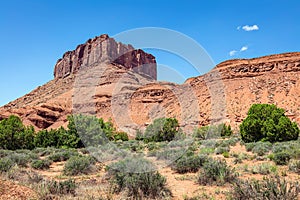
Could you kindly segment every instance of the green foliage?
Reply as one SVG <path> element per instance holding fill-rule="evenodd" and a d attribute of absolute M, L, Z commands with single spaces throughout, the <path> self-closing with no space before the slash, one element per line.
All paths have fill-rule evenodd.
<path fill-rule="evenodd" d="M 224 158 L 229 158 L 230 156 L 229 152 L 223 152 L 222 154 Z"/>
<path fill-rule="evenodd" d="M 124 141 L 128 141 L 129 140 L 128 136 L 126 132 L 115 132 L 113 135 L 114 140 L 116 141 L 120 140 Z"/>
<path fill-rule="evenodd" d="M 196 172 L 198 171 L 209 158 L 205 155 L 201 154 L 197 155 L 192 154 L 194 155 L 185 155 L 180 158 L 181 159 L 176 160 L 172 166 L 171 165 L 172 170 L 173 170 L 179 173 Z"/>
<path fill-rule="evenodd" d="M 83 141 L 85 146 L 97 146 L 108 143 L 111 140 L 120 140 L 127 141 L 128 137 L 127 133 L 123 132 L 117 132 L 113 125 L 111 121 L 106 122 L 101 118 L 97 118 L 93 116 L 87 116 L 79 114 L 81 115 L 74 115 L 68 116 L 69 123 L 68 128 L 69 135 L 73 136 L 73 138 L 69 140 L 69 146 L 77 148 L 83 148 Z M 79 136 L 83 140 L 81 141 L 78 140 Z"/>
<path fill-rule="evenodd" d="M 0 148 L 5 149 L 13 150 L 20 149 L 28 149 L 52 147 L 61 148 L 59 147 L 74 148 L 80 148 L 84 147 L 82 142 L 81 137 L 83 138 L 87 146 L 95 146 L 100 145 L 106 143 L 110 140 L 119 140 L 128 141 L 128 135 L 124 132 L 117 132 L 110 121 L 109 122 L 105 122 L 101 119 L 92 116 L 76 115 L 71 115 L 67 117 L 68 121 L 68 131 L 62 127 L 57 129 L 45 130 L 41 130 L 36 133 L 32 126 L 24 126 L 20 118 L 16 116 L 12 115 L 7 119 L 3 119 L 0 123 Z"/>
<path fill-rule="evenodd" d="M 227 154 L 230 150 L 230 148 L 228 147 L 217 147 L 215 150 L 215 152 L 217 155 L 222 154 L 225 152 L 227 152 Z"/>
<path fill-rule="evenodd" d="M 300 160 L 292 160 L 290 161 L 288 166 L 290 171 L 294 172 L 300 175 Z"/>
<path fill-rule="evenodd" d="M 272 150 L 273 153 L 284 152 L 286 152 L 291 155 L 292 158 L 296 159 L 300 159 L 300 141 L 298 140 L 296 141 L 280 142 L 274 144 Z"/>
<path fill-rule="evenodd" d="M 300 191 L 300 187 L 298 182 L 287 182 L 285 179 L 281 180 L 279 176 L 274 177 L 265 177 L 262 181 L 252 180 L 239 180 L 234 183 L 234 187 L 231 193 L 231 198 L 238 200 L 256 200 L 254 199 L 269 200 L 277 199 L 284 200 L 296 200 L 299 195 Z"/>
<path fill-rule="evenodd" d="M 229 136 L 231 136 L 233 132 L 232 133 L 231 127 L 229 124 L 227 127 L 227 125 L 223 123 L 224 124 L 214 125 L 206 126 L 195 129 L 193 135 L 196 138 L 204 140 L 205 139 L 222 137 Z"/>
<path fill-rule="evenodd" d="M 14 165 L 15 163 L 10 159 L 6 157 L 2 158 L 0 158 L 0 172 L 6 172 L 10 170 Z"/>
<path fill-rule="evenodd" d="M 17 164 L 18 166 L 23 167 L 27 167 L 27 165 L 30 161 L 30 159 L 29 155 L 23 153 L 17 154 L 19 153 L 13 153 L 7 156 L 7 158 L 9 158 L 12 162 Z"/>
<path fill-rule="evenodd" d="M 57 181 L 53 180 L 49 181 L 46 182 L 46 186 L 50 194 L 56 194 L 65 195 L 70 194 L 75 195 L 75 190 L 77 186 L 76 185 L 75 181 L 71 179 L 64 181 Z"/>
<path fill-rule="evenodd" d="M 278 165 L 286 165 L 289 161 L 291 159 L 291 155 L 289 153 L 285 152 L 276 152 L 278 153 L 274 153 L 273 161 Z"/>
<path fill-rule="evenodd" d="M 50 131 L 46 130 L 42 130 L 37 133 L 34 139 L 34 143 L 35 147 L 45 147 L 43 148 L 50 147 L 54 147 L 58 148 L 63 146 L 72 147 L 74 146 L 68 141 L 73 137 L 67 133 L 69 132 L 62 127 L 58 128 L 60 129 L 51 129 Z"/>
<path fill-rule="evenodd" d="M 128 158 L 108 166 L 108 173 L 112 176 L 112 180 L 111 184 L 115 186 L 115 192 L 127 191 L 127 195 L 130 197 L 133 197 L 133 199 L 144 199 L 144 197 L 154 199 L 165 196 L 169 195 L 169 193 L 165 186 L 166 184 L 166 178 L 159 174 L 158 172 L 154 171 L 154 166 L 148 161 L 142 158 Z"/>
<path fill-rule="evenodd" d="M 42 170 L 49 169 L 50 165 L 51 165 L 51 161 L 47 159 L 43 159 L 45 160 L 35 160 L 31 162 L 31 166 L 32 168 Z"/>
<path fill-rule="evenodd" d="M 270 142 L 297 140 L 299 133 L 299 128 L 295 122 L 291 122 L 289 118 L 284 115 L 284 109 L 278 108 L 274 105 L 264 104 L 253 104 L 249 110 L 247 118 L 244 120 L 240 126 L 241 137 L 244 142 L 271 141 Z"/>
<path fill-rule="evenodd" d="M 177 119 L 173 118 L 158 118 L 160 119 L 155 119 L 154 122 L 147 127 L 143 136 L 139 135 L 138 134 L 138 139 L 144 138 L 143 139 L 144 141 L 149 142 L 153 142 L 172 141 L 175 137 L 176 135 L 179 131 L 179 124 Z"/>
<path fill-rule="evenodd" d="M 254 147 L 252 148 L 252 152 L 258 155 L 258 156 L 262 156 L 269 152 L 271 150 L 272 146 L 273 145 L 269 142 L 256 142 L 255 144 L 254 142 Z"/>
<path fill-rule="evenodd" d="M 205 163 L 204 164 L 203 169 L 200 173 L 198 177 L 198 183 L 204 185 L 216 183 L 218 185 L 223 185 L 227 182 L 231 183 L 236 180 L 237 176 L 234 169 L 232 169 L 228 166 L 224 160 L 216 160 L 212 159 Z"/>
<path fill-rule="evenodd" d="M 63 150 L 59 150 L 58 152 L 55 152 L 48 157 L 51 161 L 55 162 L 59 162 L 68 160 L 70 157 L 80 155 L 77 152 L 69 150 L 61 149 Z"/>
<path fill-rule="evenodd" d="M 73 156 L 66 162 L 64 167 L 63 172 L 65 175 L 69 175 L 72 176 L 82 174 L 87 174 L 92 171 L 93 167 L 94 167 L 95 161 L 94 159 L 88 156 Z"/>
<path fill-rule="evenodd" d="M 263 163 L 261 164 L 260 164 L 253 166 L 252 171 L 253 174 L 257 174 L 266 175 L 268 174 L 277 172 L 277 167 L 274 165 L 272 165 L 268 163 Z"/>
<path fill-rule="evenodd" d="M 7 119 L 3 119 L 0 123 L 0 148 L 12 150 L 21 149 L 32 149 L 34 148 L 33 143 L 34 133 L 34 129 L 32 126 L 26 127 L 23 124 L 20 118 L 16 116 L 12 115 Z"/>

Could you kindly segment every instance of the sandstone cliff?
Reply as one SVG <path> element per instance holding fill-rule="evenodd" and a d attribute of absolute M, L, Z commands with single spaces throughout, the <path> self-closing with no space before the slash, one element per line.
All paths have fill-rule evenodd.
<path fill-rule="evenodd" d="M 62 125 L 66 125 L 66 115 L 74 113 L 83 113 L 94 114 L 107 120 L 111 118 L 116 125 L 127 132 L 151 122 L 154 118 L 166 116 L 178 118 L 183 128 L 192 128 L 199 125 L 205 125 L 211 122 L 226 122 L 235 127 L 244 119 L 249 108 L 254 103 L 273 103 L 285 109 L 288 116 L 300 124 L 300 104 L 298 100 L 300 96 L 300 83 L 299 79 L 300 61 L 300 53 L 289 53 L 274 55 L 251 59 L 230 60 L 219 64 L 207 74 L 186 80 L 185 84 L 179 85 L 172 83 L 155 81 L 156 75 L 155 57 L 140 50 L 134 50 L 131 46 L 117 43 L 106 35 L 103 35 L 78 46 L 74 51 L 68 52 L 56 63 L 54 73 L 55 79 L 24 96 L 0 108 L 0 118 L 4 118 L 12 114 L 19 115 L 26 124 L 33 124 L 37 129 L 48 128 L 56 128 Z"/>
<path fill-rule="evenodd" d="M 75 50 L 66 52 L 61 59 L 58 60 L 55 66 L 54 71 L 54 78 L 63 78 L 75 73 L 80 69 L 87 68 L 103 63 L 118 65 L 127 69 L 132 69 L 139 73 L 143 73 L 151 77 L 156 80 L 157 77 L 155 57 L 150 54 L 148 54 L 141 50 L 140 49 L 136 50 L 130 45 L 126 45 L 116 41 L 112 38 L 110 38 L 106 33 L 100 36 L 93 39 L 89 39 L 86 43 L 78 45 Z"/>

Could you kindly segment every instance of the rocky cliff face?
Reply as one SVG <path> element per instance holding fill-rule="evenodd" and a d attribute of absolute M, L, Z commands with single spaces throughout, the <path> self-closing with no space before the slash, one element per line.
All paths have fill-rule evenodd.
<path fill-rule="evenodd" d="M 298 100 L 300 96 L 300 53 L 289 53 L 250 59 L 231 60 L 221 63 L 205 75 L 189 79 L 182 85 L 165 82 L 158 82 L 153 79 L 156 75 L 156 68 L 153 70 L 154 57 L 140 50 L 135 50 L 129 45 L 122 45 L 105 35 L 103 35 L 78 46 L 74 51 L 66 53 L 57 63 L 55 67 L 55 79 L 40 87 L 28 94 L 0 108 L 0 118 L 5 118 L 12 114 L 19 115 L 26 124 L 34 125 L 37 129 L 48 128 L 56 128 L 67 123 L 66 116 L 73 113 L 79 113 L 94 114 L 107 120 L 111 118 L 116 125 L 126 131 L 130 131 L 143 126 L 156 118 L 165 116 L 178 118 L 183 128 L 202 125 L 206 125 L 212 122 L 226 122 L 237 128 L 246 115 L 251 105 L 255 103 L 273 103 L 286 110 L 286 114 L 293 120 L 300 123 L 300 104 Z M 151 68 L 141 68 L 145 64 L 150 64 Z M 114 54 L 121 55 L 115 59 Z M 139 70 L 144 73 L 134 73 Z M 145 72 L 149 76 L 144 76 Z"/>
<path fill-rule="evenodd" d="M 75 50 L 66 52 L 61 59 L 58 60 L 55 66 L 54 71 L 54 78 L 64 78 L 72 74 L 77 72 L 81 69 L 91 67 L 97 65 L 101 63 L 113 64 L 128 69 L 147 75 L 156 80 L 157 78 L 156 65 L 156 61 L 154 56 L 146 53 L 141 49 L 136 50 L 130 45 L 126 45 L 116 41 L 112 38 L 105 34 L 100 36 L 93 39 L 89 39 L 86 43 L 78 45 Z"/>

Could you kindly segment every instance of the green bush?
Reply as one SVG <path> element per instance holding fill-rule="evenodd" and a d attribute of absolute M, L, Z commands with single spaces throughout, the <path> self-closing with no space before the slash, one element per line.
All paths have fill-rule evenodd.
<path fill-rule="evenodd" d="M 205 139 L 216 138 L 220 137 L 231 136 L 232 134 L 231 126 L 229 124 L 228 126 L 225 124 L 220 124 L 218 125 L 213 125 L 201 127 L 194 130 L 193 137 L 204 140 Z"/>
<path fill-rule="evenodd" d="M 198 183 L 204 185 L 216 183 L 218 185 L 223 185 L 228 182 L 231 183 L 236 180 L 237 176 L 237 175 L 234 169 L 232 169 L 227 165 L 225 161 L 221 160 L 216 160 L 212 159 L 205 163 L 204 164 L 203 169 L 199 174 L 198 179 Z"/>
<path fill-rule="evenodd" d="M 284 200 L 296 200 L 299 195 L 300 191 L 300 187 L 298 182 L 287 182 L 285 179 L 281 180 L 279 176 L 275 177 L 265 177 L 262 181 L 252 180 L 239 180 L 234 183 L 233 191 L 232 189 L 231 194 L 231 198 L 238 200 L 253 200 L 257 199 L 266 200 L 273 200 L 277 199 Z"/>
<path fill-rule="evenodd" d="M 55 152 L 48 157 L 51 161 L 55 162 L 59 162 L 68 160 L 70 157 L 79 155 L 79 153 L 71 150 L 66 150 L 62 149 L 57 152 Z"/>
<path fill-rule="evenodd" d="M 243 120 L 242 124 L 240 126 L 241 137 L 244 142 L 271 141 L 270 142 L 297 140 L 299 133 L 299 129 L 296 123 L 291 121 L 288 117 L 285 116 L 284 109 L 278 108 L 274 105 L 264 104 L 253 104 L 249 110 L 247 118 Z"/>
<path fill-rule="evenodd" d="M 173 118 L 160 118 L 154 120 L 153 123 L 148 126 L 147 127 L 143 136 L 140 136 L 147 142 L 155 142 L 170 141 L 174 139 L 176 135 L 179 131 L 179 124 L 177 119 Z"/>
<path fill-rule="evenodd" d="M 69 141 L 70 145 L 67 146 L 72 146 L 75 148 L 81 148 L 85 146 L 87 147 L 90 146 L 97 147 L 98 145 L 105 144 L 111 140 L 114 140 L 114 135 L 116 131 L 111 121 L 106 122 L 101 118 L 97 118 L 94 116 L 83 115 L 79 114 L 81 115 L 74 115 L 68 116 L 69 123 L 68 126 L 68 133 L 73 136 L 74 136 L 74 140 Z M 82 140 L 80 141 L 75 138 L 81 138 Z"/>
<path fill-rule="evenodd" d="M 112 176 L 112 180 L 111 184 L 115 185 L 115 192 L 127 191 L 127 195 L 135 199 L 142 199 L 146 198 L 155 199 L 170 195 L 170 192 L 166 188 L 166 178 L 161 175 L 155 171 L 155 167 L 148 161 L 142 158 L 130 158 L 123 160 L 116 163 L 111 164 L 108 168 L 108 173 Z"/>
<path fill-rule="evenodd" d="M 228 147 L 217 147 L 215 150 L 215 152 L 217 155 L 222 154 L 225 152 L 229 152 L 230 150 L 230 148 Z"/>
<path fill-rule="evenodd" d="M 291 155 L 289 153 L 285 152 L 276 152 L 278 153 L 274 153 L 273 161 L 278 165 L 286 165 L 289 161 L 291 159 Z"/>
<path fill-rule="evenodd" d="M 290 161 L 290 162 L 288 166 L 290 171 L 300 174 L 300 160 L 294 160 Z"/>
<path fill-rule="evenodd" d="M 56 149 L 52 147 L 46 147 L 48 148 L 41 147 L 37 147 L 39 148 L 35 148 L 35 149 L 31 151 L 34 153 L 38 154 L 40 156 L 47 156 L 53 153 Z"/>
<path fill-rule="evenodd" d="M 300 159 L 300 141 L 298 140 L 296 141 L 292 141 L 276 143 L 273 145 L 272 152 L 275 153 L 282 152 L 286 152 L 290 154 L 292 158 L 296 159 Z"/>
<path fill-rule="evenodd" d="M 269 142 L 256 142 L 254 145 L 253 149 L 252 147 L 252 152 L 258 155 L 258 156 L 262 156 L 269 152 L 271 150 L 272 146 L 273 145 Z"/>
<path fill-rule="evenodd" d="M 11 115 L 8 119 L 3 119 L 0 123 L 0 148 L 12 150 L 21 149 L 33 149 L 34 147 L 33 142 L 34 134 L 35 132 L 33 127 L 32 126 L 28 126 L 28 127 L 24 126 L 21 120 L 18 116 Z"/>
<path fill-rule="evenodd" d="M 198 171 L 209 158 L 205 155 L 204 155 L 198 154 L 200 155 L 195 155 L 187 156 L 185 155 L 183 156 L 179 159 L 175 161 L 171 167 L 172 169 L 173 170 L 179 173 L 196 172 Z"/>
<path fill-rule="evenodd" d="M 248 152 L 253 151 L 251 150 L 255 147 L 256 143 L 257 142 L 253 142 L 249 143 L 245 143 L 246 152 L 247 150 Z"/>
<path fill-rule="evenodd" d="M 113 135 L 114 140 L 117 141 L 117 140 L 128 141 L 129 140 L 128 136 L 126 132 L 115 132 Z"/>
<path fill-rule="evenodd" d="M 14 153 L 12 154 L 11 154 L 8 156 L 7 156 L 10 160 L 18 165 L 18 166 L 23 167 L 27 167 L 27 165 L 30 161 L 30 157 L 28 155 L 21 153 L 22 154 Z"/>
<path fill-rule="evenodd" d="M 266 175 L 268 174 L 277 172 L 277 167 L 268 163 L 263 163 L 261 164 L 260 164 L 253 166 L 252 171 L 253 174 L 257 174 Z"/>
<path fill-rule="evenodd" d="M 54 180 L 46 182 L 46 186 L 50 194 L 51 194 L 58 195 L 56 194 L 65 195 L 70 194 L 75 195 L 75 190 L 77 186 L 76 185 L 75 181 L 71 179 L 64 181 L 56 181 Z"/>
<path fill-rule="evenodd" d="M 92 157 L 86 156 L 73 156 L 66 162 L 64 167 L 63 172 L 65 175 L 69 175 L 72 176 L 82 174 L 87 174 L 92 171 L 93 167 L 94 167 L 95 161 Z"/>
<path fill-rule="evenodd" d="M 8 172 L 15 164 L 12 160 L 6 157 L 2 158 L 0 158 L 0 172 Z"/>
<path fill-rule="evenodd" d="M 50 165 L 51 165 L 51 161 L 47 159 L 43 160 L 35 160 L 31 162 L 31 166 L 32 168 L 42 170 L 49 169 Z"/>

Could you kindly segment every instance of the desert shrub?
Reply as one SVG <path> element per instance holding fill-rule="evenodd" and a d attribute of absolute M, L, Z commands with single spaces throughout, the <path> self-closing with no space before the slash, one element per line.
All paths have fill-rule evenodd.
<path fill-rule="evenodd" d="M 235 146 L 236 144 L 239 140 L 239 138 L 235 137 L 233 137 L 228 139 L 222 140 L 220 141 L 218 145 L 218 146 L 225 147 Z"/>
<path fill-rule="evenodd" d="M 11 161 L 17 164 L 18 166 L 23 167 L 27 167 L 27 165 L 30 161 L 30 157 L 28 155 L 21 153 L 22 154 L 14 153 L 12 155 L 11 153 L 8 157 Z"/>
<path fill-rule="evenodd" d="M 215 139 L 208 139 L 201 141 L 201 147 L 206 147 L 215 148 L 219 145 L 217 140 Z"/>
<path fill-rule="evenodd" d="M 217 155 L 222 154 L 225 152 L 229 152 L 230 150 L 230 148 L 228 147 L 217 147 L 215 150 L 215 152 Z"/>
<path fill-rule="evenodd" d="M 171 165 L 172 170 L 173 170 L 179 173 L 196 172 L 198 171 L 209 158 L 205 155 L 204 155 L 198 154 L 200 155 L 191 155 L 189 156 L 185 155 L 180 158 L 174 162 L 172 166 Z"/>
<path fill-rule="evenodd" d="M 212 159 L 205 163 L 202 169 L 203 169 L 199 174 L 198 179 L 198 183 L 204 185 L 216 183 L 218 185 L 222 185 L 226 183 L 227 182 L 231 183 L 232 182 L 236 179 L 237 175 L 234 169 L 232 169 L 227 165 L 225 161 L 221 160 L 216 160 Z"/>
<path fill-rule="evenodd" d="M 254 200 L 258 199 L 265 200 L 273 200 L 277 199 L 284 200 L 296 200 L 299 195 L 300 191 L 300 187 L 298 182 L 287 182 L 284 178 L 283 180 L 278 176 L 275 177 L 265 177 L 262 181 L 252 180 L 239 180 L 234 183 L 233 191 L 232 189 L 231 194 L 231 198 L 238 200 Z"/>
<path fill-rule="evenodd" d="M 70 180 L 63 181 L 59 181 L 51 180 L 53 181 L 48 181 L 45 183 L 48 190 L 50 194 L 60 194 L 65 195 L 70 194 L 75 195 L 75 190 L 77 186 L 76 185 L 75 180 L 69 179 Z"/>
<path fill-rule="evenodd" d="M 0 121 L 0 148 L 12 150 L 21 149 L 32 149 L 34 148 L 33 141 L 35 131 L 34 130 L 33 126 L 27 126 L 29 127 L 24 126 L 21 120 L 18 116 L 11 115 L 8 119 L 4 119 Z"/>
<path fill-rule="evenodd" d="M 0 158 L 0 172 L 6 172 L 10 170 L 15 164 L 12 160 L 6 157 L 2 158 Z"/>
<path fill-rule="evenodd" d="M 232 137 L 224 141 L 226 142 L 231 146 L 235 146 L 240 140 L 240 138 L 236 137 Z"/>
<path fill-rule="evenodd" d="M 47 159 L 43 159 L 45 160 L 33 160 L 31 163 L 31 167 L 35 169 L 43 170 L 45 169 L 49 169 L 50 165 L 51 165 L 51 161 Z"/>
<path fill-rule="evenodd" d="M 120 140 L 127 141 L 128 137 L 127 133 L 123 132 L 117 132 L 113 125 L 111 121 L 106 122 L 101 118 L 97 118 L 93 116 L 83 115 L 71 115 L 67 117 L 69 122 L 68 127 L 68 134 L 71 136 L 67 142 L 67 146 L 75 148 L 81 148 L 85 146 L 92 146 L 97 147 L 98 145 L 105 144 L 112 140 Z"/>
<path fill-rule="evenodd" d="M 38 147 L 34 149 L 33 148 L 32 152 L 39 155 L 40 156 L 47 156 L 53 153 L 56 149 L 52 147 L 48 147 L 46 148 L 42 147 Z"/>
<path fill-rule="evenodd" d="M 144 142 L 135 140 L 128 140 L 130 141 L 125 141 L 117 145 L 122 149 L 124 149 L 135 152 L 140 152 L 144 151 L 144 150 L 146 146 Z"/>
<path fill-rule="evenodd" d="M 173 118 L 158 118 L 153 121 L 153 123 L 148 126 L 147 127 L 143 136 L 142 137 L 144 141 L 149 142 L 155 142 L 168 141 L 172 141 L 175 137 L 175 136 L 179 131 L 179 124 L 177 119 Z"/>
<path fill-rule="evenodd" d="M 63 174 L 72 176 L 82 174 L 87 174 L 92 171 L 93 167 L 94 167 L 95 161 L 92 157 L 86 156 L 73 156 L 65 163 L 63 171 Z"/>
<path fill-rule="evenodd" d="M 182 148 L 167 148 L 169 147 L 162 149 L 156 152 L 156 155 L 155 155 L 158 160 L 161 160 L 174 161 L 181 157 L 182 156 L 186 153 L 186 150 Z"/>
<path fill-rule="evenodd" d="M 115 132 L 113 135 L 114 140 L 117 141 L 117 140 L 128 141 L 129 140 L 128 136 L 126 132 Z"/>
<path fill-rule="evenodd" d="M 170 194 L 166 187 L 166 178 L 162 176 L 159 172 L 154 171 L 155 169 L 152 163 L 142 158 L 128 158 L 112 164 L 108 167 L 108 171 L 112 179 L 111 184 L 115 186 L 115 192 L 127 191 L 127 195 L 136 199 L 142 199 L 145 197 L 153 199 L 166 196 Z"/>
<path fill-rule="evenodd" d="M 57 152 L 55 152 L 48 157 L 51 161 L 56 162 L 66 161 L 66 160 L 70 159 L 70 157 L 79 155 L 78 152 L 77 152 L 70 150 L 69 150 L 62 149 Z"/>
<path fill-rule="evenodd" d="M 290 161 L 288 166 L 290 171 L 300 174 L 300 160 L 292 160 Z"/>
<path fill-rule="evenodd" d="M 244 160 L 249 158 L 248 154 L 244 153 L 240 153 L 238 154 L 233 154 L 234 159 L 235 158 L 233 162 L 234 162 L 234 164 L 242 163 L 243 161 Z"/>
<path fill-rule="evenodd" d="M 300 157 L 300 144 L 299 140 L 296 141 L 280 142 L 274 144 L 272 150 L 273 153 L 284 152 L 286 152 L 290 154 L 292 158 L 297 159 L 299 159 Z"/>
<path fill-rule="evenodd" d="M 253 142 L 249 143 L 245 143 L 245 145 L 246 151 L 251 152 L 249 151 L 253 151 L 252 150 L 255 146 L 256 142 Z"/>
<path fill-rule="evenodd" d="M 217 138 L 221 136 L 221 137 L 233 135 L 232 134 L 231 126 L 229 124 L 228 126 L 225 124 L 220 124 L 218 125 L 214 125 L 206 126 L 198 128 L 195 129 L 193 133 L 193 137 L 204 140 L 205 139 L 213 138 Z"/>
<path fill-rule="evenodd" d="M 247 118 L 243 120 L 242 124 L 240 126 L 240 131 L 242 140 L 246 142 L 268 141 L 272 142 L 282 141 L 297 140 L 299 133 L 299 129 L 296 123 L 291 121 L 288 117 L 285 116 L 285 112 L 282 108 L 278 108 L 274 105 L 264 104 L 253 104 L 249 110 Z"/>
<path fill-rule="evenodd" d="M 148 150 L 148 151 L 152 151 L 157 150 L 160 148 L 158 144 L 155 142 L 149 142 L 149 144 L 148 142 L 146 146 Z"/>
<path fill-rule="evenodd" d="M 208 155 L 214 153 L 215 149 L 213 148 L 200 148 L 199 153 L 202 154 Z"/>
<path fill-rule="evenodd" d="M 252 171 L 253 174 L 257 174 L 266 175 L 268 174 L 277 172 L 277 167 L 268 163 L 263 163 L 261 164 L 260 164 L 253 166 Z"/>
<path fill-rule="evenodd" d="M 269 152 L 271 150 L 272 146 L 272 144 L 268 142 L 256 142 L 254 147 L 252 148 L 252 152 L 258 155 L 258 156 L 262 156 Z"/>
<path fill-rule="evenodd" d="M 291 159 L 291 155 L 287 152 L 276 152 L 278 153 L 274 153 L 273 160 L 277 165 L 286 165 L 289 161 Z"/>
<path fill-rule="evenodd" d="M 7 156 L 12 153 L 12 151 L 3 149 L 0 149 L 0 158 L 6 157 Z"/>

